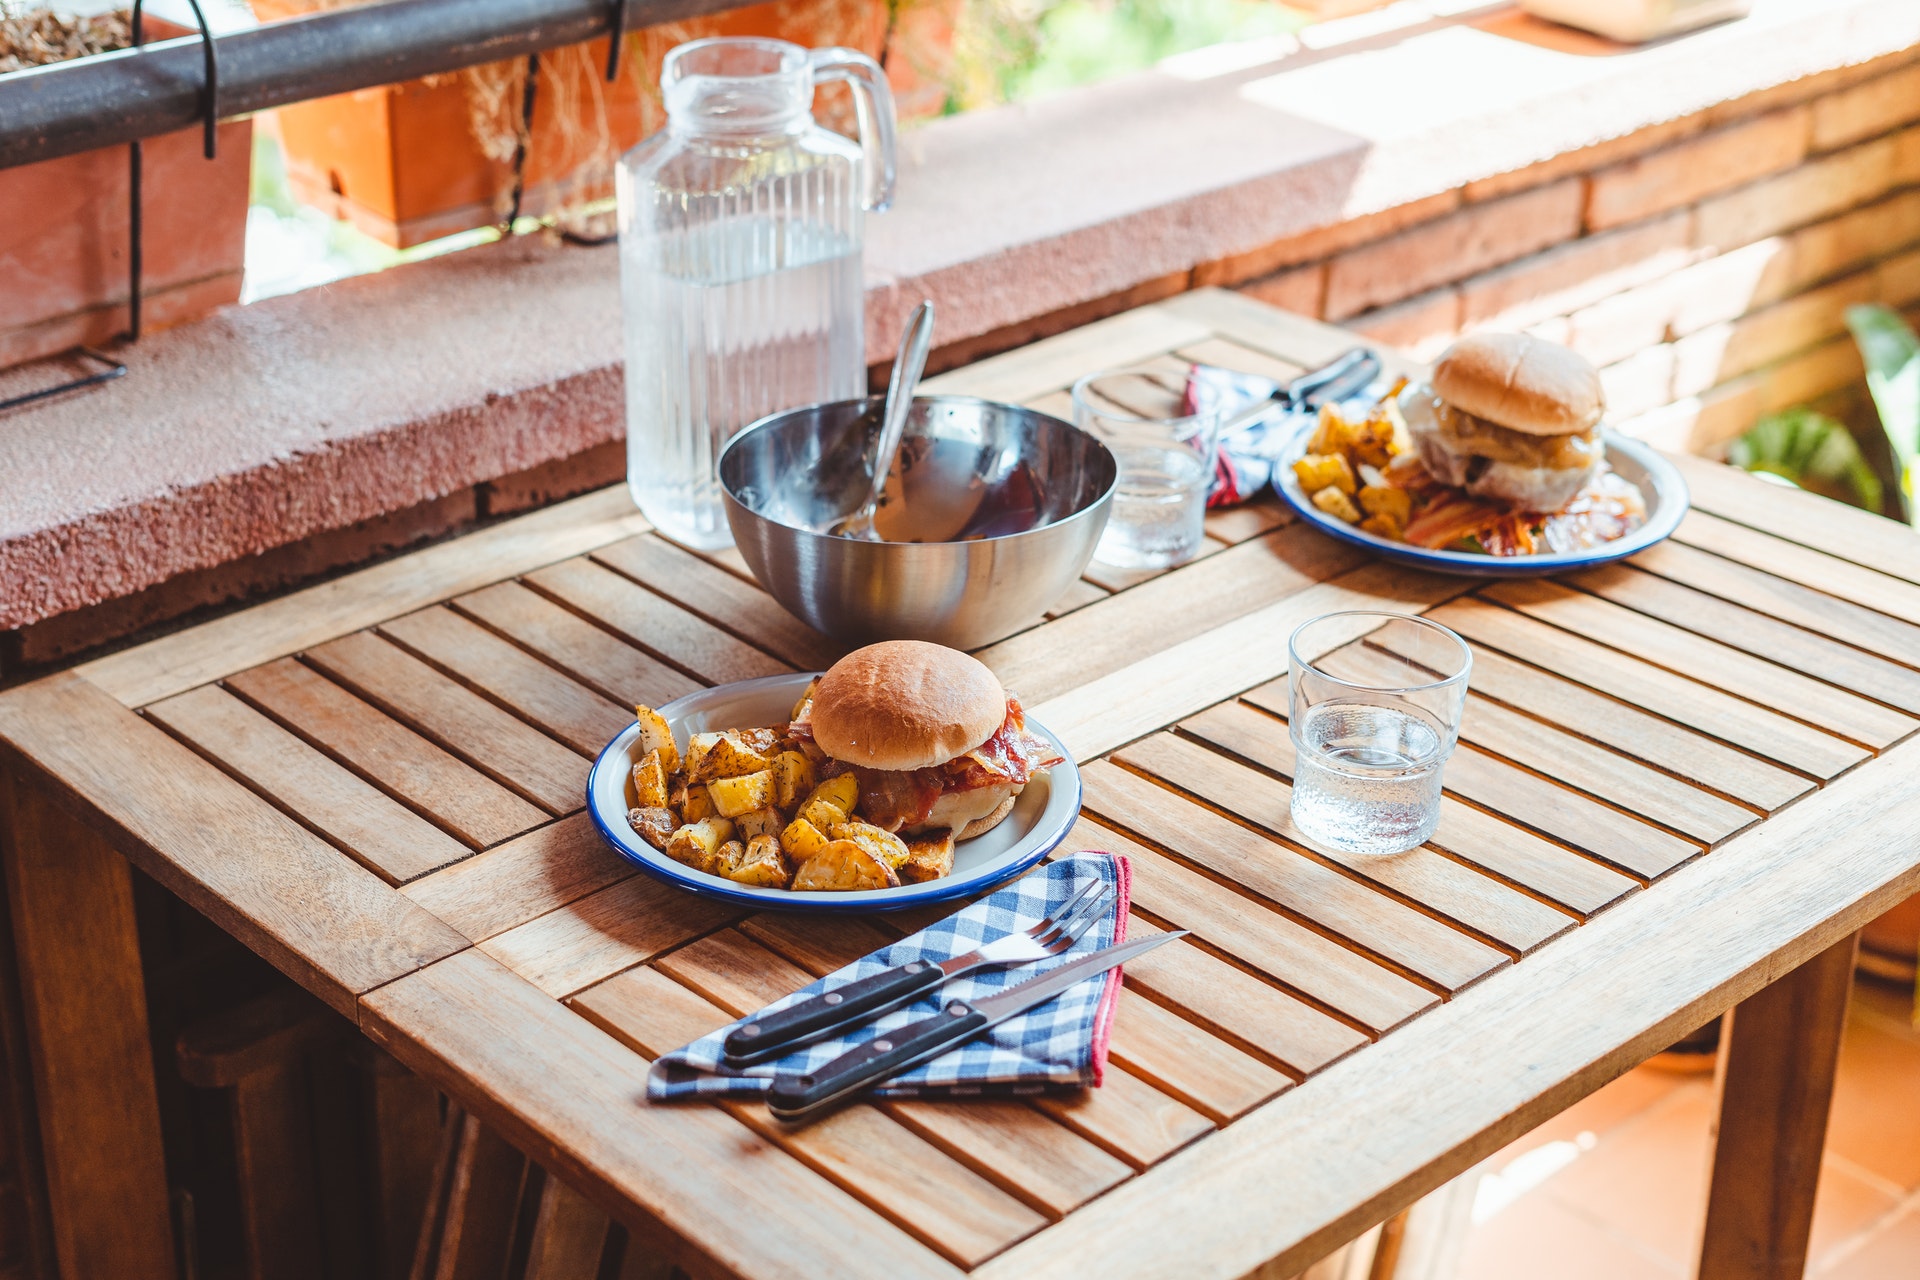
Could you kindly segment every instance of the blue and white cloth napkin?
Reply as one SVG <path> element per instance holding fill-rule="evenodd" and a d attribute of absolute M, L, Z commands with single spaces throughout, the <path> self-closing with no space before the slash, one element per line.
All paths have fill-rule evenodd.
<path fill-rule="evenodd" d="M 1257 497 L 1271 482 L 1277 463 L 1302 423 L 1302 411 L 1281 411 L 1277 405 L 1274 413 L 1241 428 L 1218 443 L 1214 482 L 1208 497 L 1208 507 L 1228 506 Z M 1188 411 L 1198 402 L 1197 387 L 1208 387 L 1218 399 L 1222 420 L 1228 420 L 1257 401 L 1270 398 L 1279 385 L 1274 379 L 1196 363 L 1190 367 L 1187 396 Z M 1379 387 L 1369 387 L 1343 403 L 1370 402 L 1378 398 Z"/>
<path fill-rule="evenodd" d="M 932 991 L 919 1000 L 839 1037 L 800 1047 L 784 1057 L 739 1070 L 723 1066 L 723 1043 L 740 1019 L 656 1060 L 649 1074 L 647 1092 L 651 1101 L 763 1095 L 776 1074 L 811 1072 L 867 1040 L 938 1012 L 949 999 L 978 999 L 1034 977 L 1056 965 L 1125 940 L 1130 898 L 1130 863 L 1119 855 L 1086 852 L 1057 860 L 1018 879 L 954 915 L 867 956 L 766 1007 L 754 1017 L 920 957 L 941 961 L 1028 926 L 1064 906 L 1092 877 L 1117 888 L 1111 908 L 1066 954 L 1030 964 L 978 970 Z M 964 1097 L 1098 1086 L 1102 1081 L 1112 1018 L 1121 983 L 1119 969 L 1080 982 L 1063 993 L 873 1090 L 878 1096 Z"/>

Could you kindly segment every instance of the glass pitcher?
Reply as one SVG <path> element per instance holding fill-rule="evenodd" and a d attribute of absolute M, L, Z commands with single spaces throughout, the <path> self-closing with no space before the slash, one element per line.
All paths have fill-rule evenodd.
<path fill-rule="evenodd" d="M 661 77 L 669 124 L 623 157 L 618 176 L 619 232 L 625 341 L 629 487 L 643 514 L 664 533 L 691 546 L 712 549 L 732 544 L 714 469 L 719 450 L 737 429 L 767 414 L 813 402 L 864 396 L 863 212 L 887 208 L 894 183 L 894 112 L 885 74 L 870 57 L 845 47 L 810 51 L 774 38 L 715 38 L 683 44 L 667 55 Z M 816 84 L 844 80 L 852 88 L 861 145 L 817 125 L 811 113 Z"/>

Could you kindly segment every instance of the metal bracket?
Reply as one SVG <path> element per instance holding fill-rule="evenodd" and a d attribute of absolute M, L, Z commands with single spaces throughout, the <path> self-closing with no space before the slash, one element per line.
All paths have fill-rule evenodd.
<path fill-rule="evenodd" d="M 68 358 L 84 357 L 108 366 L 104 370 L 63 383 L 19 395 L 0 401 L 0 413 L 53 397 L 116 379 L 125 375 L 129 369 L 126 364 L 90 347 L 78 346 L 65 353 Z"/>
<path fill-rule="evenodd" d="M 129 271 L 130 277 L 128 342 L 138 341 L 142 330 L 143 256 L 143 149 L 141 139 L 129 142 Z M 219 88 L 217 45 L 199 0 L 188 0 L 200 30 L 204 52 L 205 86 L 203 128 L 203 153 L 208 160 L 217 158 L 217 135 Z M 131 15 L 132 46 L 138 48 L 144 44 L 144 0 L 134 0 Z"/>
<path fill-rule="evenodd" d="M 618 79 L 624 42 L 627 0 L 611 0 L 608 62 L 606 72 L 606 80 L 610 83 Z"/>

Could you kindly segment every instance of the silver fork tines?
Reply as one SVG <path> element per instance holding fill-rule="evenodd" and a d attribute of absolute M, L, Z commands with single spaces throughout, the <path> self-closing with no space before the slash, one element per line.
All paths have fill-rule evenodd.
<path fill-rule="evenodd" d="M 1069 949 L 1104 912 L 1114 896 L 1113 889 L 1096 879 L 1080 890 L 1059 909 L 1027 929 L 987 944 L 968 956 L 956 957 L 946 965 L 970 967 L 983 961 L 1003 963 L 1023 959 L 1035 959 L 1059 954 Z"/>

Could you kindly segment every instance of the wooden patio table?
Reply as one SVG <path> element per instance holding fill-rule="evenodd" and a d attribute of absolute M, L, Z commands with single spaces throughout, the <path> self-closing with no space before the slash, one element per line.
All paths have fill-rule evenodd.
<path fill-rule="evenodd" d="M 1204 555 L 1160 575 L 1093 569 L 1043 621 L 980 654 L 1082 763 L 1087 799 L 1070 844 L 1131 855 L 1138 928 L 1192 931 L 1128 968 L 1104 1089 L 1031 1101 L 862 1103 L 790 1132 L 754 1104 L 649 1106 L 641 1094 L 649 1060 L 928 919 L 756 916 L 666 887 L 606 850 L 580 809 L 589 758 L 632 714 L 702 685 L 830 664 L 841 648 L 786 615 L 729 554 L 698 556 L 650 532 L 618 488 L 576 499 L 94 661 L 1 695 L 8 892 L 58 1248 L 68 1276 L 155 1275 L 171 1253 L 164 1170 L 129 887 L 129 862 L 221 925 L 690 1273 L 750 1277 L 1230 1277 L 1298 1271 L 1724 1010 L 1734 1009 L 1701 1274 L 1714 1278 L 1800 1275 L 1857 928 L 1920 885 L 1920 545 L 1903 527 L 1695 459 L 1679 458 L 1696 506 L 1673 540 L 1624 564 L 1545 581 L 1485 583 L 1389 567 L 1295 522 L 1270 498 L 1210 516 Z M 1426 613 L 1472 642 L 1472 690 L 1432 844 L 1391 859 L 1312 849 L 1290 826 L 1285 637 L 1303 619 L 1354 607 Z M 946 375 L 933 385 L 1065 411 L 1064 387 L 1098 365 L 1191 359 L 1283 376 L 1351 346 L 1351 336 L 1216 290 L 1140 308 Z M 1355 640 L 1328 660 L 1362 671 L 1380 652 Z"/>

